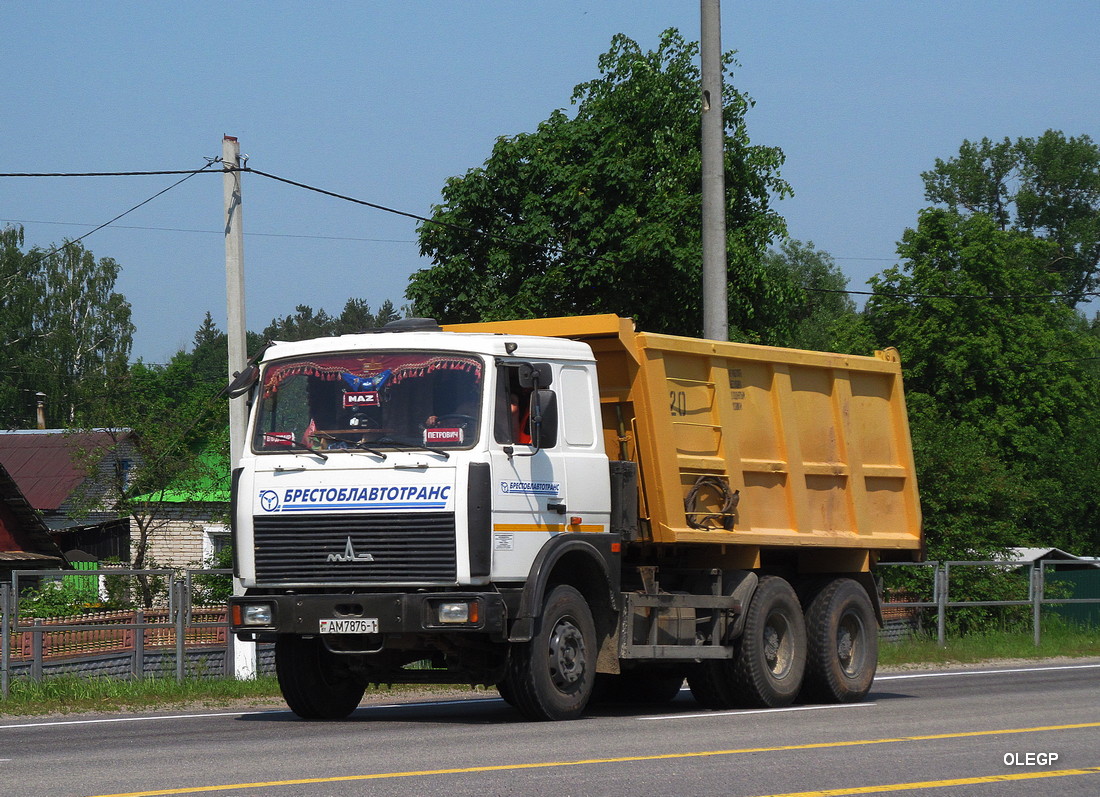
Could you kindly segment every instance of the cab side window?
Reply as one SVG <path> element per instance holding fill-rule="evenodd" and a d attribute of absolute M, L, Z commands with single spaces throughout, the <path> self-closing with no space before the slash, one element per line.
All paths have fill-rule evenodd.
<path fill-rule="evenodd" d="M 519 386 L 518 369 L 501 365 L 497 391 L 494 428 L 496 442 L 506 445 L 531 445 L 532 441 L 530 425 L 530 409 L 532 389 Z"/>

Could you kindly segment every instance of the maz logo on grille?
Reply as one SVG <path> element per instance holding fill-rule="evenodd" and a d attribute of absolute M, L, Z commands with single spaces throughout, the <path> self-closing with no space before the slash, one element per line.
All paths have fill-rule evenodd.
<path fill-rule="evenodd" d="M 338 562 L 342 563 L 353 562 L 373 562 L 374 558 L 370 553 L 358 554 L 356 553 L 350 536 L 347 536 L 345 549 L 343 554 L 329 554 L 326 560 L 328 562 Z"/>

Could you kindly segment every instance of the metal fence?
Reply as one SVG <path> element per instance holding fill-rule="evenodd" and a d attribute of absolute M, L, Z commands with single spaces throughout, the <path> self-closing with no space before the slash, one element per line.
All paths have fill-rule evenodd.
<path fill-rule="evenodd" d="M 7 699 L 12 676 L 40 680 L 46 675 L 62 673 L 139 678 L 152 674 L 182 680 L 189 675 L 234 675 L 234 636 L 229 631 L 226 607 L 195 605 L 199 577 L 230 576 L 230 570 L 210 569 L 181 571 L 107 569 L 96 571 L 14 571 L 11 583 L 0 583 L 0 699 Z M 1050 570 L 1060 566 L 1083 567 L 1080 561 L 1040 561 L 1022 566 L 1002 561 L 967 562 L 953 561 L 915 564 L 883 564 L 882 568 L 915 568 L 929 587 L 922 591 L 887 590 L 882 612 L 889 621 L 882 637 L 890 642 L 919 630 L 920 613 L 934 611 L 938 644 L 946 645 L 949 610 L 979 607 L 1028 607 L 1035 645 L 1040 645 L 1046 607 L 1084 606 L 1095 615 L 1084 620 L 1100 627 L 1100 568 L 1073 571 L 1080 575 L 1073 597 L 1049 594 Z M 29 617 L 19 609 L 28 583 L 65 582 L 93 597 L 103 592 L 103 578 L 160 579 L 163 588 L 151 607 L 95 611 L 94 599 L 82 614 L 50 619 Z M 1003 576 L 1011 586 L 1014 582 L 1023 597 L 998 600 L 952 600 L 952 574 L 961 579 L 976 571 L 967 568 L 985 568 Z M 261 647 L 259 671 L 271 671 L 271 650 Z"/>
<path fill-rule="evenodd" d="M 232 676 L 234 672 L 234 636 L 229 630 L 226 606 L 196 606 L 197 576 L 231 577 L 231 571 L 222 568 L 184 571 L 108 569 L 95 571 L 13 571 L 11 584 L 0 582 L 0 700 L 9 696 L 11 677 L 26 677 L 36 681 L 53 674 L 97 675 L 138 678 L 148 675 L 174 676 L 178 681 L 195 674 Z M 84 612 L 52 618 L 30 617 L 26 610 L 26 588 L 43 584 L 69 584 L 71 594 L 83 595 Z M 138 584 L 159 581 L 156 598 L 148 608 L 102 609 L 97 605 L 106 579 L 118 581 L 129 579 Z M 131 582 L 128 592 L 140 588 Z"/>
<path fill-rule="evenodd" d="M 1073 619 L 1095 625 L 1100 618 L 1100 569 L 1080 560 L 1040 560 L 1026 565 L 1002 561 L 936 561 L 917 564 L 898 563 L 880 564 L 880 568 L 914 568 L 931 570 L 931 589 L 927 600 L 892 600 L 888 590 L 883 605 L 884 611 L 903 608 L 935 610 L 937 642 L 941 647 L 946 646 L 948 611 L 952 609 L 986 607 L 1029 607 L 1031 627 L 1035 646 L 1041 645 L 1043 621 L 1046 607 L 1097 607 L 1095 619 L 1084 614 Z M 974 573 L 967 568 L 984 568 L 1001 574 L 1008 585 L 1014 577 L 1022 587 L 1026 587 L 1026 597 L 991 600 L 951 600 L 952 571 L 958 574 Z M 1090 578 L 1080 580 L 1073 597 L 1049 593 L 1050 571 L 1059 567 L 1074 567 L 1073 573 L 1086 573 Z M 1064 578 L 1066 573 L 1056 573 Z"/>

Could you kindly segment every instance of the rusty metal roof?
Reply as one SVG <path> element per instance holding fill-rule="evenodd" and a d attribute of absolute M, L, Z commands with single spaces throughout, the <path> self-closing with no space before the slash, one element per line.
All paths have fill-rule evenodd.
<path fill-rule="evenodd" d="M 82 452 L 107 451 L 120 437 L 129 435 L 129 430 L 95 430 L 87 432 L 70 432 L 66 430 L 20 430 L 16 431 L 0 431 L 0 463 L 9 473 L 31 506 L 40 511 L 57 511 L 88 475 L 87 465 L 81 462 Z"/>
<path fill-rule="evenodd" d="M 60 556 L 54 556 L 43 554 L 23 552 L 10 552 L 0 551 L 0 562 L 23 562 L 35 564 L 44 562 L 54 566 L 62 564 L 65 560 Z"/>
<path fill-rule="evenodd" d="M 30 505 L 6 469 L 0 464 L 0 530 L 7 532 L 1 537 L 8 542 L 5 547 L 18 546 L 19 550 L 0 551 L 0 561 L 42 561 L 49 560 L 59 564 L 64 562 L 61 550 L 51 536 L 39 513 Z"/>

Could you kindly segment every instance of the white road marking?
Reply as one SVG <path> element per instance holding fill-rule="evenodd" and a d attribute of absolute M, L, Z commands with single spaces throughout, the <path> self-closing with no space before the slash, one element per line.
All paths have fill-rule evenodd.
<path fill-rule="evenodd" d="M 639 720 L 660 720 L 719 717 L 739 715 L 755 715 L 775 713 L 836 709 L 875 707 L 875 703 L 855 703 L 853 704 L 825 705 L 795 706 L 769 709 L 756 709 L 725 711 L 710 711 L 702 713 L 646 716 L 635 718 Z"/>
<path fill-rule="evenodd" d="M 1095 669 L 1100 668 L 1100 664 L 1083 664 L 1081 665 L 1060 665 L 1040 667 L 980 670 L 968 670 L 933 672 L 919 672 L 876 676 L 876 682 L 881 681 L 954 676 L 964 676 L 1038 672 L 1062 670 Z"/>
<path fill-rule="evenodd" d="M 0 724 L 0 731 L 15 729 L 73 725 L 83 725 L 224 717 L 238 717 L 289 714 L 288 710 L 274 709 L 265 711 L 181 714 L 150 716 L 114 717 L 78 720 L 55 720 L 31 723 L 11 724 Z M 1059 665 L 1040 667 L 903 673 L 877 676 L 876 681 L 883 681 L 938 677 L 987 675 L 1087 669 L 1100 669 L 1100 664 L 1083 664 L 1079 665 Z M 707 717 L 718 717 L 742 714 L 757 714 L 832 709 L 872 707 L 875 703 L 859 703 L 855 704 L 796 706 L 774 709 L 761 709 L 638 717 L 637 720 L 660 720 Z M 452 705 L 471 703 L 496 702 L 501 698 L 473 698 L 463 700 L 433 701 L 369 705 L 359 707 L 356 712 L 373 709 L 384 709 Z M 0 759 L 1 763 L 12 759 Z"/>

